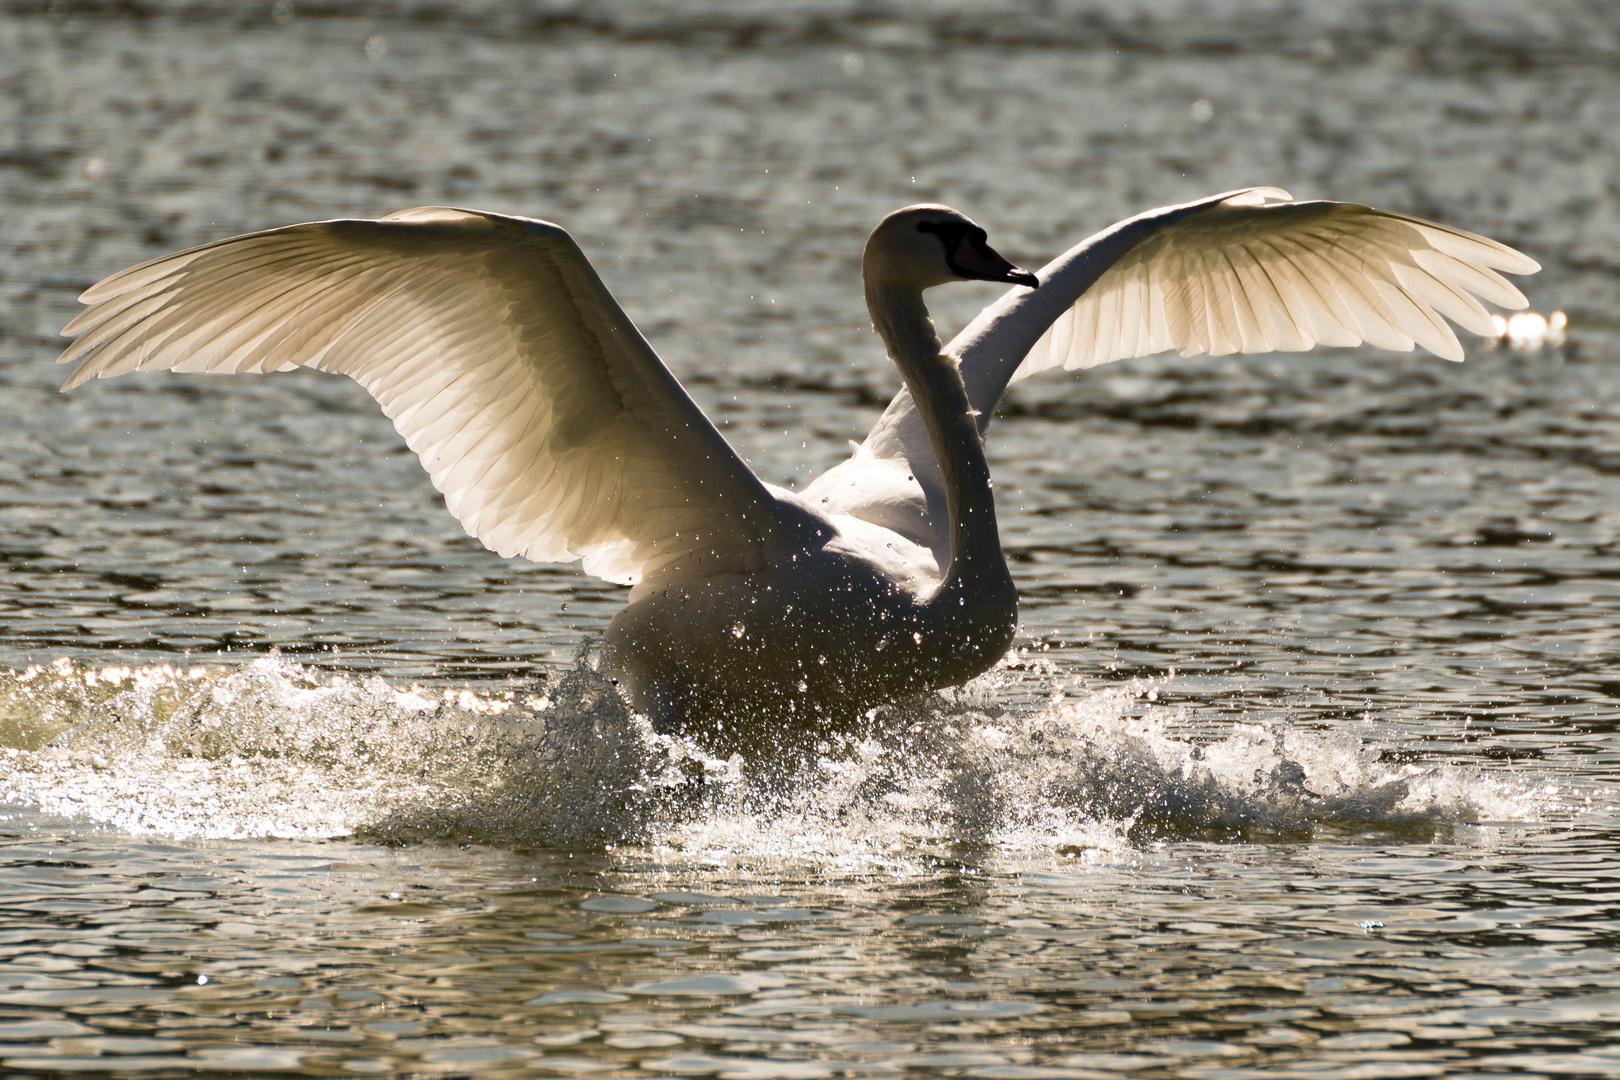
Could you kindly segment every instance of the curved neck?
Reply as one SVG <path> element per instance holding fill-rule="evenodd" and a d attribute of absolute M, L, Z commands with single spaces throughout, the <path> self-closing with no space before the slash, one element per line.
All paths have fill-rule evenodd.
<path fill-rule="evenodd" d="M 919 290 L 867 277 L 866 297 L 873 324 L 902 374 L 927 431 L 941 472 L 949 516 L 951 558 L 940 591 L 951 591 L 964 582 L 997 582 L 1009 578 L 997 530 L 992 486 L 981 437 L 956 358 L 944 353 Z"/>

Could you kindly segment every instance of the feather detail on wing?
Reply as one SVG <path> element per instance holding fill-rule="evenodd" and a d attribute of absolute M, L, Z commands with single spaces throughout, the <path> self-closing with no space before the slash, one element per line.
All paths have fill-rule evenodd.
<path fill-rule="evenodd" d="M 1540 269 L 1534 261 L 1503 244 L 1448 226 L 1348 203 L 1291 201 L 1278 189 L 1253 189 L 1225 199 L 1164 226 L 1126 252 L 1044 331 L 1012 376 L 1013 381 L 1049 368 L 1085 369 L 1121 359 L 1174 350 L 1185 356 L 1308 350 L 1319 344 L 1349 346 L 1366 342 L 1398 352 L 1418 345 L 1447 360 L 1462 361 L 1463 349 L 1446 319 L 1483 336 L 1493 334 L 1490 316 L 1480 299 L 1509 309 L 1525 307 L 1525 297 L 1497 271 L 1522 274 Z"/>
<path fill-rule="evenodd" d="M 499 554 L 546 562 L 583 558 L 586 571 L 622 584 L 758 569 L 776 543 L 776 501 L 693 403 L 621 310 L 567 232 L 549 222 L 429 206 L 374 220 L 312 222 L 229 239 L 141 264 L 106 278 L 80 297 L 89 306 L 63 332 L 77 337 L 60 361 L 79 365 L 62 389 L 135 370 L 232 373 L 284 371 L 303 366 L 350 375 L 378 400 L 466 530 Z"/>

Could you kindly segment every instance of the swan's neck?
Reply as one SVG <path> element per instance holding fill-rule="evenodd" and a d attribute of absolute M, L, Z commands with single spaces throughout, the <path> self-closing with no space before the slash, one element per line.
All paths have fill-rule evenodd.
<path fill-rule="evenodd" d="M 929 435 L 944 484 L 950 528 L 950 566 L 946 569 L 939 596 L 945 597 L 976 586 L 999 587 L 1010 582 L 998 534 L 991 481 L 980 434 L 955 357 L 945 354 L 920 293 L 915 289 L 869 279 L 866 284 L 867 301 L 874 325 L 902 374 Z"/>

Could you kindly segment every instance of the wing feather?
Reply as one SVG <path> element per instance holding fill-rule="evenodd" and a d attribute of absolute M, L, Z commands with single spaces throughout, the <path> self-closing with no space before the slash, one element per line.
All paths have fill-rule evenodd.
<path fill-rule="evenodd" d="M 1274 314 L 1274 327 L 1278 336 L 1276 348 L 1282 351 L 1305 351 L 1313 348 L 1317 341 L 1308 306 L 1293 281 L 1299 270 L 1284 256 L 1261 238 L 1249 251 L 1255 259 L 1257 278 L 1263 280 L 1271 291 L 1277 308 Z"/>
<path fill-rule="evenodd" d="M 1234 250 L 1231 254 L 1235 269 L 1242 281 L 1243 290 L 1255 298 L 1252 306 L 1263 348 L 1257 351 L 1268 352 L 1298 346 L 1297 336 L 1291 333 L 1288 302 L 1278 290 L 1267 268 L 1259 260 L 1249 245 Z"/>
<path fill-rule="evenodd" d="M 1315 253 L 1291 237 L 1269 238 L 1270 245 L 1281 250 L 1283 254 L 1278 264 L 1286 269 L 1289 281 L 1302 306 L 1307 329 L 1317 342 L 1333 346 L 1352 346 L 1362 342 L 1355 330 L 1355 319 L 1344 299 L 1332 282 L 1334 272 L 1330 266 L 1325 266 Z"/>
<path fill-rule="evenodd" d="M 63 389 L 133 370 L 264 372 L 307 366 L 351 376 L 378 400 L 466 529 L 496 552 L 543 561 L 583 558 L 588 571 L 621 582 L 678 580 L 701 564 L 704 572 L 748 572 L 766 563 L 791 526 L 774 498 L 704 417 L 629 321 L 566 232 L 546 222 L 445 208 L 422 208 L 375 221 L 316 222 L 232 238 L 131 267 L 100 281 L 80 297 L 88 306 L 64 331 L 77 336 L 61 360 L 78 364 Z"/>
<path fill-rule="evenodd" d="M 1481 336 L 1490 336 L 1496 333 L 1488 311 L 1479 299 L 1455 282 L 1442 261 L 1451 258 L 1438 252 L 1418 252 L 1413 256 L 1422 273 L 1403 267 L 1397 267 L 1397 274 L 1404 288 L 1459 325 Z"/>
<path fill-rule="evenodd" d="M 1223 352 L 1228 354 L 1248 351 L 1253 334 L 1247 331 L 1247 299 L 1238 281 L 1227 248 L 1218 248 L 1204 253 L 1206 268 L 1214 284 L 1218 303 L 1217 314 L 1223 338 Z"/>
<path fill-rule="evenodd" d="M 1174 340 L 1170 330 L 1166 313 L 1166 288 L 1162 277 L 1151 264 L 1145 264 L 1144 269 L 1151 283 L 1152 299 L 1149 322 L 1150 331 L 1146 348 L 1152 351 L 1149 354 L 1167 351 L 1174 347 Z"/>
<path fill-rule="evenodd" d="M 1207 350 L 1210 340 L 1202 280 L 1194 273 L 1189 272 L 1187 254 L 1173 250 L 1163 264 L 1168 324 L 1172 347 L 1183 352 L 1191 348 L 1194 354 Z M 1079 357 L 1075 366 L 1088 367 L 1111 361 L 1100 356 Z M 1059 361 L 1068 367 L 1068 357 Z"/>

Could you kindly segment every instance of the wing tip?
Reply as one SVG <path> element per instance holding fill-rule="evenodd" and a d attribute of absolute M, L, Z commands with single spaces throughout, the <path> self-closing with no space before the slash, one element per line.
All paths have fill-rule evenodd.
<path fill-rule="evenodd" d="M 1537 273 L 1543 269 L 1542 264 L 1533 258 L 1516 249 L 1508 248 L 1520 261 L 1520 267 L 1509 266 L 1500 268 L 1507 272 L 1516 274 L 1525 275 Z"/>
<path fill-rule="evenodd" d="M 1443 349 L 1437 350 L 1431 344 L 1424 344 L 1423 347 L 1434 355 L 1443 360 L 1456 363 L 1461 363 L 1465 361 L 1465 352 L 1460 343 L 1452 333 L 1450 341 L 1445 343 Z M 1439 341 L 1434 344 L 1441 344 Z"/>
<path fill-rule="evenodd" d="M 58 392 L 63 393 L 70 392 L 91 379 L 96 374 L 88 363 L 81 363 L 69 376 L 60 387 Z M 68 362 L 63 359 L 57 362 Z"/>

